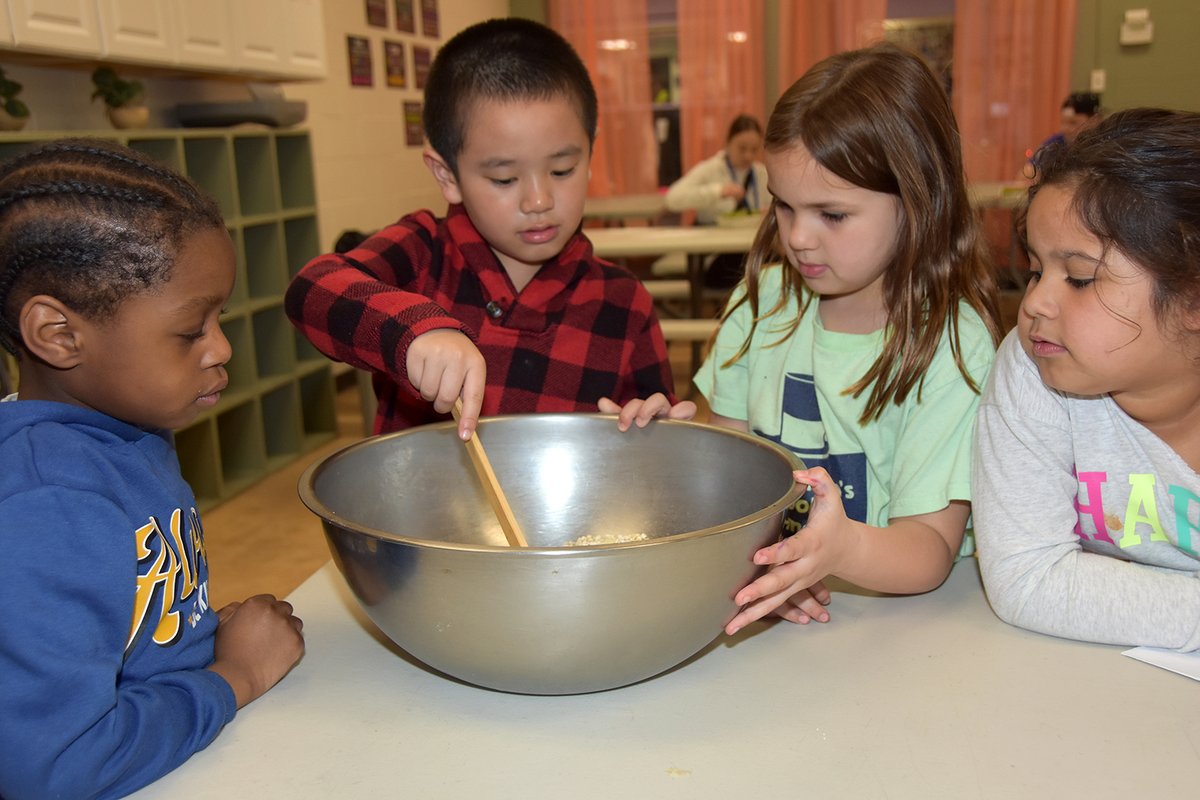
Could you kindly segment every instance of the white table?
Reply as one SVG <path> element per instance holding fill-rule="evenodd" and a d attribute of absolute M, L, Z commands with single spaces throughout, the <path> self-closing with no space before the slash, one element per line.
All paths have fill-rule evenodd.
<path fill-rule="evenodd" d="M 1027 185 L 1021 182 L 1002 181 L 974 182 L 967 185 L 969 201 L 975 208 L 982 209 L 994 208 L 999 209 L 1012 210 L 1020 206 L 1024 201 L 1027 194 Z"/>
<path fill-rule="evenodd" d="M 945 586 L 924 596 L 888 598 L 836 593 L 828 625 L 756 624 L 732 639 L 722 637 L 688 664 L 641 684 L 591 695 L 548 697 L 511 695 L 475 688 L 435 674 L 395 649 L 364 617 L 332 564 L 319 571 L 290 597 L 305 622 L 307 655 L 283 683 L 241 711 L 211 746 L 136 796 L 140 798 L 422 798 L 574 798 L 917 798 L 1193 798 L 1200 772 L 1200 684 L 1123 656 L 1121 649 L 1056 639 L 1007 626 L 993 616 L 982 593 L 973 559 L 956 566 Z"/>
<path fill-rule="evenodd" d="M 584 218 L 602 221 L 606 225 L 613 224 L 622 225 L 625 221 L 633 219 L 642 220 L 654 220 L 666 211 L 664 193 L 655 193 L 585 198 Z"/>
<path fill-rule="evenodd" d="M 691 289 L 690 307 L 693 317 L 699 316 L 702 302 L 704 260 L 710 255 L 730 253 L 744 253 L 750 250 L 757 232 L 757 228 L 742 226 L 650 226 L 637 227 L 590 229 L 584 231 L 590 241 L 597 256 L 610 260 L 634 257 L 658 256 L 670 253 L 684 253 L 687 257 L 687 276 Z"/>

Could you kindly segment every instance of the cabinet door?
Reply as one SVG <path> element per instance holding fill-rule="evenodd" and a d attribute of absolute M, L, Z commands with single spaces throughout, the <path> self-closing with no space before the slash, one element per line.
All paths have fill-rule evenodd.
<path fill-rule="evenodd" d="M 3 4 L 0 4 L 0 45 L 12 45 L 14 41 L 10 18 L 7 7 Z"/>
<path fill-rule="evenodd" d="M 249 3 L 244 1 L 233 4 L 235 60 L 240 69 L 262 75 L 285 78 L 323 77 L 326 73 L 323 7 L 321 0 L 258 0 Z"/>
<path fill-rule="evenodd" d="M 178 63 L 182 66 L 235 70 L 237 66 L 234 62 L 234 43 L 231 4 L 229 0 L 172 0 Z"/>
<path fill-rule="evenodd" d="M 243 70 L 273 74 L 281 73 L 286 62 L 284 54 L 288 13 L 290 9 L 289 0 L 257 0 L 250 2 L 236 1 L 232 4 L 234 43 L 234 55 L 237 67 Z"/>
<path fill-rule="evenodd" d="M 173 10 L 170 4 L 159 0 L 99 0 L 100 25 L 104 56 L 153 64 L 174 64 L 176 60 L 176 49 L 171 15 Z"/>
<path fill-rule="evenodd" d="M 82 54 L 97 57 L 101 54 L 101 43 L 98 20 L 96 0 L 8 0 L 15 46 L 35 51 L 76 54 Z"/>
<path fill-rule="evenodd" d="M 288 35 L 284 51 L 285 67 L 289 74 L 301 77 L 325 77 L 327 70 L 325 60 L 325 32 L 322 0 L 288 0 Z"/>

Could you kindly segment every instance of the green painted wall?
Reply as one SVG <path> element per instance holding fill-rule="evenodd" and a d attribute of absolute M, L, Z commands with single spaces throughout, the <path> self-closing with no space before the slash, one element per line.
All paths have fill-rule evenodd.
<path fill-rule="evenodd" d="M 1090 86 L 1091 70 L 1098 68 L 1106 71 L 1106 88 L 1102 95 L 1103 106 L 1110 111 L 1139 106 L 1158 106 L 1200 112 L 1200 5 L 1192 0 L 1078 0 L 1078 24 L 1072 74 L 1072 88 L 1086 91 Z M 1130 8 L 1148 8 L 1154 27 L 1153 41 L 1147 45 L 1127 46 L 1119 44 L 1119 34 L 1125 11 Z"/>

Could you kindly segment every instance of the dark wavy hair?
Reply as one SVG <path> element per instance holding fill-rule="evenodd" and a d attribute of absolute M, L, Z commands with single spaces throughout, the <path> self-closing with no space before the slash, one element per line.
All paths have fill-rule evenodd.
<path fill-rule="evenodd" d="M 572 46 L 557 32 L 536 22 L 519 18 L 500 18 L 477 23 L 461 31 L 440 48 L 430 69 L 425 90 L 423 125 L 430 144 L 457 176 L 457 158 L 464 146 L 468 116 L 474 104 L 482 100 L 544 100 L 562 96 L 574 104 L 590 143 L 594 143 L 598 117 L 597 96 L 587 69 Z"/>
<path fill-rule="evenodd" d="M 218 205 L 187 179 L 134 150 L 110 142 L 81 138 L 57 140 L 17 157 L 0 166 L 0 342 L 9 352 L 20 354 L 22 343 L 17 317 L 24 302 L 38 293 L 52 295 L 79 313 L 97 320 L 109 319 L 128 296 L 149 291 L 169 280 L 182 242 L 195 231 L 225 227 Z"/>
<path fill-rule="evenodd" d="M 861 423 L 878 417 L 889 403 L 901 404 L 920 384 L 947 329 L 952 355 L 969 387 L 980 390 L 962 360 L 958 333 L 959 303 L 964 302 L 977 311 L 997 344 L 1002 337 L 996 279 L 986 257 L 979 225 L 967 194 L 957 126 L 949 99 L 936 76 L 919 56 L 889 43 L 837 54 L 814 65 L 781 96 L 767 123 L 764 145 L 767 152 L 782 152 L 801 144 L 821 166 L 855 186 L 897 197 L 902 212 L 896 252 L 882 279 L 889 327 L 881 354 L 859 381 L 845 390 L 856 397 L 870 389 Z M 763 311 L 758 308 L 758 276 L 765 265 L 779 261 L 777 218 L 771 212 L 765 218 L 746 263 L 747 293 L 738 304 L 749 301 L 755 322 L 783 309 L 789 292 L 797 297 L 806 314 L 813 296 L 792 269 L 783 270 L 784 296 L 776 307 Z M 734 358 L 740 358 L 749 346 L 749 337 Z M 784 335 L 800 324 L 797 318 Z"/>
<path fill-rule="evenodd" d="M 1071 206 L 1086 230 L 1093 234 L 1106 250 L 1114 248 L 1148 273 L 1155 284 L 1151 302 L 1157 319 L 1164 320 L 1173 308 L 1200 308 L 1200 113 L 1138 107 L 1113 114 L 1094 127 L 1080 133 L 1073 145 L 1053 144 L 1041 151 L 1034 183 L 1028 193 L 1030 202 L 1044 186 L 1059 186 L 1073 191 Z M 1027 203 L 1018 216 L 1017 227 L 1021 240 L 1027 244 Z"/>
<path fill-rule="evenodd" d="M 754 116 L 746 114 L 740 114 L 734 118 L 730 125 L 725 142 L 731 141 L 737 135 L 746 131 L 753 131 L 761 136 L 763 132 L 761 125 Z"/>

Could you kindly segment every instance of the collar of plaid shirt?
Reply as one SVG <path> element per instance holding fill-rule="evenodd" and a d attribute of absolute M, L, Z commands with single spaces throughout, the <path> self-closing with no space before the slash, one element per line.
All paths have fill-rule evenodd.
<path fill-rule="evenodd" d="M 533 332 L 545 331 L 553 320 L 562 318 L 567 306 L 574 299 L 570 289 L 584 279 L 596 261 L 590 242 L 578 228 L 560 253 L 543 264 L 526 287 L 519 293 L 490 245 L 477 230 L 461 204 L 449 206 L 443 228 L 449 239 L 448 246 L 443 248 L 452 270 L 474 274 L 478 280 L 485 312 L 498 321 L 501 317 L 505 328 Z"/>

